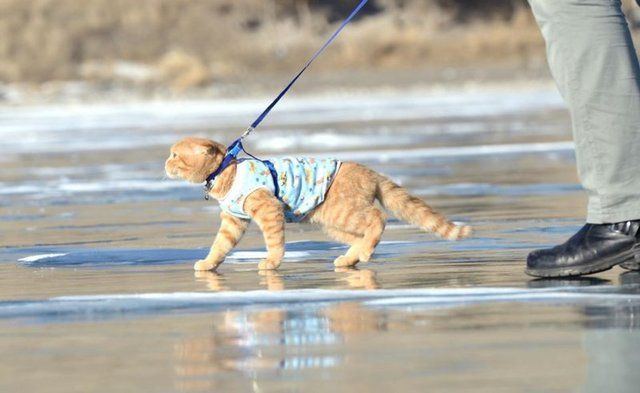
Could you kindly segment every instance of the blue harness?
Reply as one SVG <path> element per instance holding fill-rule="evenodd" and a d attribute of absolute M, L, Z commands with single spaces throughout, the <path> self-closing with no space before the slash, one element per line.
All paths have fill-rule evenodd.
<path fill-rule="evenodd" d="M 242 140 L 257 128 L 264 119 L 297 81 L 300 77 L 326 48 L 336 39 L 339 34 L 351 21 L 368 2 L 368 0 L 361 0 L 358 5 L 320 49 L 316 51 L 312 57 L 307 62 L 301 70 L 278 95 L 247 129 L 241 137 L 233 142 L 227 149 L 227 152 L 220 166 L 211 174 L 207 177 L 205 185 L 205 199 L 209 199 L 208 193 L 211 189 L 214 179 L 221 173 L 233 162 L 242 151 L 253 158 L 262 162 L 267 166 L 273 178 L 276 189 L 275 194 L 277 197 L 279 193 L 278 184 L 278 174 L 272 162 L 265 160 L 260 160 L 249 153 L 245 150 L 242 144 Z"/>
<path fill-rule="evenodd" d="M 252 155 L 245 150 L 242 144 L 242 138 L 240 138 L 235 141 L 227 148 L 227 152 L 222 162 L 214 172 L 207 177 L 205 185 L 205 200 L 209 200 L 209 193 L 217 176 L 221 173 L 235 160 L 236 160 L 238 155 L 243 151 L 251 157 L 264 163 L 269 170 L 274 183 L 276 198 L 279 194 L 278 177 L 276 169 L 272 162 L 268 160 L 261 160 Z"/>

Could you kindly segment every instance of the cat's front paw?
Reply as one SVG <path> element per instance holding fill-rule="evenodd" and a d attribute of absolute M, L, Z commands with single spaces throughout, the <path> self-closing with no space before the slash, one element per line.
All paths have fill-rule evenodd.
<path fill-rule="evenodd" d="M 211 271 L 216 269 L 219 264 L 220 263 L 216 263 L 206 260 L 198 260 L 194 265 L 194 270 L 197 271 Z"/>
<path fill-rule="evenodd" d="M 261 270 L 273 270 L 277 269 L 280 265 L 281 261 L 277 260 L 265 259 L 259 262 L 258 269 Z"/>

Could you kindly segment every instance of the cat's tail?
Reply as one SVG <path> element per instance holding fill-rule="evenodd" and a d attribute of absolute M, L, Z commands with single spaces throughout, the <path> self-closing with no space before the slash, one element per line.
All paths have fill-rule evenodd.
<path fill-rule="evenodd" d="M 415 225 L 426 231 L 435 233 L 445 239 L 452 240 L 457 240 L 462 239 L 470 235 L 472 231 L 471 227 L 467 225 L 457 225 L 447 220 L 445 216 L 435 211 L 421 199 L 410 194 L 407 190 L 393 182 L 384 176 L 380 176 L 378 180 L 377 197 L 383 206 L 392 212 L 396 217 Z"/>

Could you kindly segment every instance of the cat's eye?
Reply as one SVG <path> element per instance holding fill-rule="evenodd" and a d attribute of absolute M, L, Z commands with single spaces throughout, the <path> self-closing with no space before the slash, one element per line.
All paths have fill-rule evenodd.
<path fill-rule="evenodd" d="M 173 152 L 172 154 L 172 158 L 176 158 L 177 157 L 177 153 Z"/>

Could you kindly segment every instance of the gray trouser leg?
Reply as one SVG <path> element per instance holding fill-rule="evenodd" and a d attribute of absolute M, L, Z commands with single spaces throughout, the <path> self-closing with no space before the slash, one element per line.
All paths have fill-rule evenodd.
<path fill-rule="evenodd" d="M 529 0 L 535 16 L 546 42 L 549 66 L 560 91 L 569 108 L 572 119 L 578 171 L 581 181 L 589 196 L 587 222 L 596 224 L 640 219 L 640 72 L 637 58 L 627 23 L 621 8 L 620 0 Z"/>

